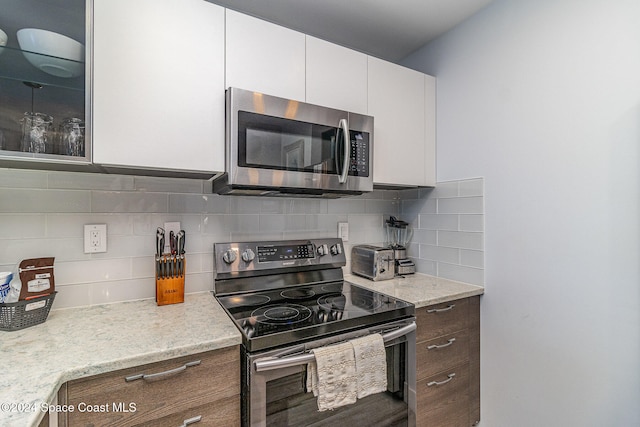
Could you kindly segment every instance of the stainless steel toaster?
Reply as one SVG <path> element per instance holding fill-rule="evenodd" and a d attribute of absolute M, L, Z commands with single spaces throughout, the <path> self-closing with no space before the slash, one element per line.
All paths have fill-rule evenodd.
<path fill-rule="evenodd" d="M 362 276 L 374 281 L 388 280 L 394 278 L 395 268 L 393 250 L 388 248 L 380 247 L 369 245 L 357 245 L 352 248 L 351 259 L 351 269 L 352 273 Z"/>

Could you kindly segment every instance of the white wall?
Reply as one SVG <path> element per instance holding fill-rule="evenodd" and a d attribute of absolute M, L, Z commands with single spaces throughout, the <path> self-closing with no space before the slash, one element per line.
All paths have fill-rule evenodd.
<path fill-rule="evenodd" d="M 640 1 L 628 0 L 497 0 L 481 13 L 407 58 L 403 64 L 437 76 L 438 181 L 480 176 L 485 177 L 485 295 L 482 299 L 482 427 L 536 426 L 640 426 L 640 174 Z"/>

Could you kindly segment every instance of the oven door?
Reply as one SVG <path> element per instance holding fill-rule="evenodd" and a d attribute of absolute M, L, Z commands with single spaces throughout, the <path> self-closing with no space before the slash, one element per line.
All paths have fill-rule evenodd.
<path fill-rule="evenodd" d="M 243 387 L 242 420 L 244 426 L 329 426 L 346 425 L 415 426 L 415 322 L 412 318 L 360 331 L 302 345 L 255 354 L 245 354 L 243 366 Z M 387 361 L 387 391 L 358 399 L 356 403 L 328 411 L 318 411 L 317 400 L 311 392 L 306 392 L 306 365 L 315 357 L 307 351 L 316 347 L 354 338 L 369 333 L 381 333 L 385 342 Z"/>
<path fill-rule="evenodd" d="M 332 109 L 230 87 L 227 92 L 227 168 L 229 185 L 268 189 L 273 187 L 281 188 L 360 193 L 373 190 L 372 161 L 372 148 L 373 118 Z"/>

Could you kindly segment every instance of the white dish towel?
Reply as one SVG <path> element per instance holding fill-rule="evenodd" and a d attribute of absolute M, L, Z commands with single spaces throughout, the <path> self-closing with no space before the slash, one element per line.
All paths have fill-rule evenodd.
<path fill-rule="evenodd" d="M 310 362 L 307 366 L 307 391 L 311 390 L 317 398 L 318 407 L 319 411 L 329 410 L 357 402 L 357 394 L 356 368 L 353 347 L 350 341 L 338 344 L 318 348 L 311 350 L 315 357 L 315 362 Z"/>
<path fill-rule="evenodd" d="M 357 397 L 362 398 L 372 394 L 386 391 L 387 387 L 387 368 L 385 347 L 383 337 L 379 334 L 373 334 L 358 338 L 350 341 L 353 347 L 357 376 Z"/>

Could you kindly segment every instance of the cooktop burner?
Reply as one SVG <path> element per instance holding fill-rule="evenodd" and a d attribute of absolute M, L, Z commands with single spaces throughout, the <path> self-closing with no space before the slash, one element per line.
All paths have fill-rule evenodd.
<path fill-rule="evenodd" d="M 317 294 L 313 290 L 307 287 L 300 287 L 302 288 L 284 290 L 279 294 L 286 299 L 291 299 L 295 300 L 306 299 L 314 297 Z"/>
<path fill-rule="evenodd" d="M 316 339 L 321 336 L 345 331 L 359 327 L 380 323 L 412 315 L 414 311 L 413 305 L 402 300 L 361 287 L 346 281 L 342 281 L 338 283 L 295 287 L 283 290 L 279 289 L 253 292 L 246 295 L 217 296 L 218 300 L 236 323 L 243 334 L 243 341 L 249 352 L 310 339 Z M 249 301 L 257 303 L 249 306 Z"/>

